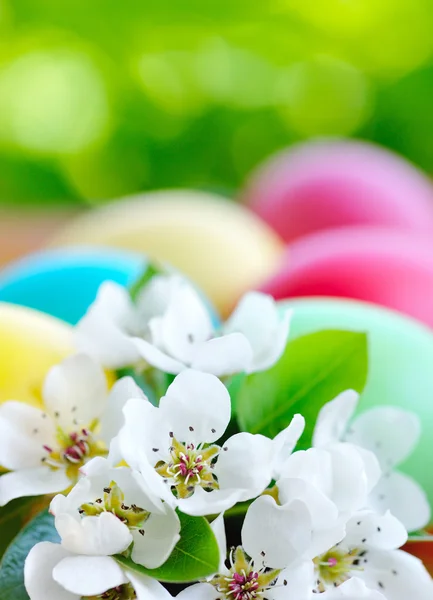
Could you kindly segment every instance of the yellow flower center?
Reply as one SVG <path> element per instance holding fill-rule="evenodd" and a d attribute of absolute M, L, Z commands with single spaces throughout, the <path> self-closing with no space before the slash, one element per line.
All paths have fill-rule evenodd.
<path fill-rule="evenodd" d="M 356 570 L 362 570 L 361 561 L 364 553 L 356 548 L 346 551 L 335 546 L 330 550 L 314 559 L 317 582 L 317 592 L 323 592 L 329 587 L 335 587 L 343 583 L 352 576 L 352 572 Z"/>

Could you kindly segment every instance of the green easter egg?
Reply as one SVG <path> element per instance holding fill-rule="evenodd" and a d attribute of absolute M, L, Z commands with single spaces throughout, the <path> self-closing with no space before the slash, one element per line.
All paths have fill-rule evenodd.
<path fill-rule="evenodd" d="M 347 300 L 320 298 L 308 298 L 281 302 L 281 306 L 293 310 L 290 335 L 290 339 L 324 329 L 341 329 L 367 332 L 369 343 L 369 371 L 367 384 L 362 395 L 358 410 L 360 412 L 378 405 L 394 405 L 415 412 L 421 419 L 422 433 L 418 446 L 407 460 L 397 467 L 415 478 L 427 492 L 430 503 L 433 507 L 433 332 L 419 322 L 395 312 L 370 304 Z"/>

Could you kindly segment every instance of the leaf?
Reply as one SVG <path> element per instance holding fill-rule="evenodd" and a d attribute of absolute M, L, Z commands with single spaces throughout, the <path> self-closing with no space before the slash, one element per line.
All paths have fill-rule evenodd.
<path fill-rule="evenodd" d="M 59 542 L 59 538 L 56 530 L 54 526 L 54 518 L 45 510 L 28 523 L 21 532 L 17 535 L 4 554 L 0 567 L 0 600 L 28 600 L 28 595 L 24 586 L 24 563 L 27 556 L 32 547 L 37 543 L 41 541 Z"/>
<path fill-rule="evenodd" d="M 149 262 L 147 266 L 142 274 L 131 286 L 129 290 L 130 296 L 134 303 L 137 299 L 139 294 L 143 287 L 147 285 L 154 276 L 162 274 L 164 271 L 154 263 Z"/>
<path fill-rule="evenodd" d="M 5 506 L 0 509 L 0 558 L 1 558 L 12 540 L 29 520 L 49 504 L 51 497 L 26 497 L 14 500 L 10 502 Z"/>
<path fill-rule="evenodd" d="M 118 555 L 114 558 L 124 566 L 139 573 L 144 573 L 164 582 L 177 583 L 184 583 L 198 580 L 217 572 L 219 565 L 219 552 L 217 542 L 209 524 L 205 518 L 188 516 L 178 511 L 181 524 L 181 538 L 165 564 L 155 569 L 148 569 L 135 563 L 131 559 Z"/>
<path fill-rule="evenodd" d="M 368 362 L 367 357 L 367 338 L 365 333 L 345 331 L 325 330 L 298 338 L 288 344 L 283 355 L 276 365 L 267 371 L 250 375 L 245 378 L 237 396 L 237 417 L 243 430 L 253 433 L 261 433 L 272 438 L 288 425 L 296 413 L 302 414 L 306 420 L 305 431 L 296 448 L 303 449 L 310 447 L 313 430 L 318 413 L 322 406 L 346 389 L 354 389 L 360 393 L 366 384 Z"/>

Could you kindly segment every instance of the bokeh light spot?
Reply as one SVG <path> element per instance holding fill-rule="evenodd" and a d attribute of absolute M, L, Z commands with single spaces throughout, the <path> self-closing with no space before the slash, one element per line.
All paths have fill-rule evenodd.
<path fill-rule="evenodd" d="M 98 68 L 87 55 L 67 48 L 59 48 L 55 50 L 29 52 L 16 57 L 0 70 L 0 139 L 30 151 L 51 154 L 77 152 L 100 140 L 108 128 L 110 113 L 106 89 Z"/>
<path fill-rule="evenodd" d="M 282 75 L 278 91 L 277 102 L 280 106 L 280 113 L 294 131 L 304 136 L 323 135 L 347 135 L 357 130 L 364 122 L 369 114 L 370 96 L 368 83 L 362 73 L 349 64 L 326 57 L 319 57 L 309 61 L 301 62 L 294 65 Z"/>

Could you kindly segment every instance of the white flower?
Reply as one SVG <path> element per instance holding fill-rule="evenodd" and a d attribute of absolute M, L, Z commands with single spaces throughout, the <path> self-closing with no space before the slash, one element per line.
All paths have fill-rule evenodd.
<path fill-rule="evenodd" d="M 131 600 L 136 599 L 141 600 L 172 600 L 172 596 L 158 581 L 145 575 L 136 573 L 124 568 L 116 562 L 114 558 L 107 556 L 85 556 L 73 554 L 60 545 L 48 542 L 41 542 L 34 546 L 26 559 L 24 572 L 25 586 L 31 600 L 81 600 L 86 597 Z"/>
<path fill-rule="evenodd" d="M 125 424 L 119 435 L 119 444 L 123 457 L 132 468 L 140 471 L 150 490 L 157 496 L 173 506 L 177 505 L 184 512 L 191 515 L 204 515 L 220 513 L 241 500 L 247 500 L 260 494 L 269 484 L 281 461 L 281 456 L 291 452 L 303 428 L 303 419 L 298 415 L 290 425 L 273 440 L 260 435 L 239 432 L 227 440 L 222 448 L 214 443 L 223 436 L 230 420 L 231 406 L 229 393 L 219 379 L 213 375 L 187 369 L 177 376 L 156 408 L 148 402 L 131 399 L 124 408 Z"/>
<path fill-rule="evenodd" d="M 381 516 L 369 509 L 353 515 L 346 525 L 346 535 L 341 542 L 314 559 L 315 571 L 312 583 L 317 592 L 331 590 L 355 576 L 364 580 L 368 588 L 379 591 L 389 600 L 407 600 L 411 595 L 418 600 L 432 599 L 433 581 L 420 560 L 398 549 L 407 540 L 407 533 L 403 525 L 388 512 Z"/>
<path fill-rule="evenodd" d="M 95 302 L 77 326 L 77 346 L 98 359 L 104 366 L 116 368 L 143 362 L 168 373 L 177 374 L 188 367 L 221 376 L 238 373 L 266 370 L 276 362 L 284 350 L 288 335 L 290 312 L 281 315 L 271 297 L 252 291 L 244 297 L 228 322 L 220 328 L 215 328 L 208 307 L 190 284 L 179 276 L 157 276 L 143 289 L 134 305 L 124 288 L 111 282 L 102 285 Z"/>
<path fill-rule="evenodd" d="M 180 525 L 179 518 L 172 508 L 160 502 L 156 505 L 143 486 L 143 481 L 139 474 L 126 467 L 113 468 L 105 458 L 97 457 L 80 469 L 84 475 L 67 496 L 58 495 L 51 502 L 50 511 L 55 517 L 55 525 L 61 539 L 62 546 L 73 553 L 87 555 L 111 555 L 123 552 L 133 543 L 131 558 L 136 563 L 141 564 L 150 569 L 157 568 L 167 560 L 179 538 Z"/>
<path fill-rule="evenodd" d="M 131 378 L 124 378 L 118 381 L 108 394 L 105 375 L 99 365 L 86 355 L 79 354 L 68 358 L 48 372 L 43 389 L 44 411 L 20 402 L 8 401 L 0 405 L 0 464 L 11 472 L 0 477 L 0 506 L 17 497 L 56 493 L 66 489 L 77 480 L 79 468 L 93 456 L 107 455 L 112 438 L 116 435 L 123 422 L 122 408 L 129 397 L 144 397 Z M 116 457 L 116 444 L 111 447 L 113 457 Z"/>
<path fill-rule="evenodd" d="M 385 600 L 385 596 L 379 592 L 371 589 L 366 586 L 364 582 L 356 577 L 353 577 L 336 588 L 333 588 L 321 594 L 320 595 L 320 600 L 344 600 L 342 599 L 351 600 Z M 312 598 L 318 599 L 317 594 L 312 594 Z"/>
<path fill-rule="evenodd" d="M 315 441 L 327 439 L 328 443 L 345 440 L 373 452 L 379 461 L 383 475 L 368 497 L 368 505 L 382 513 L 388 509 L 405 525 L 408 531 L 413 531 L 424 527 L 430 520 L 431 510 L 425 493 L 416 481 L 409 476 L 393 469 L 410 455 L 419 440 L 421 430 L 419 419 L 414 413 L 392 406 L 381 406 L 368 410 L 351 421 L 357 402 L 357 397 L 349 398 L 345 393 L 323 407 L 316 424 Z"/>

